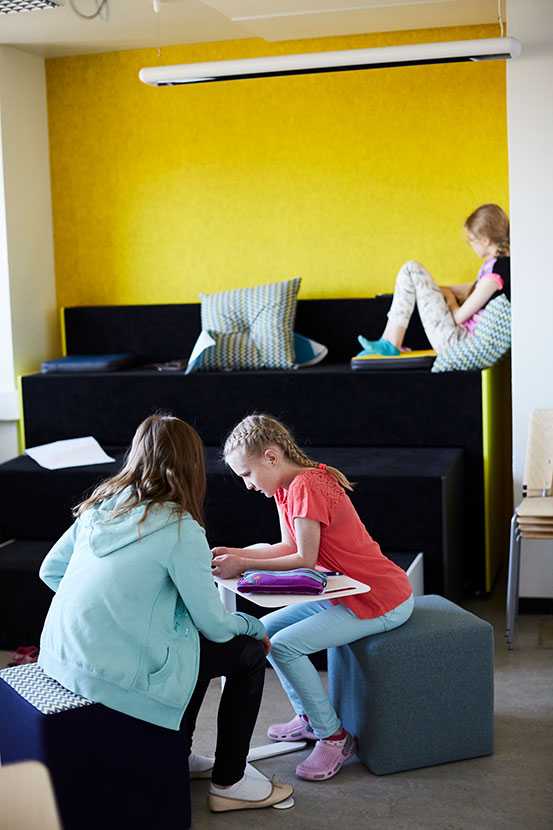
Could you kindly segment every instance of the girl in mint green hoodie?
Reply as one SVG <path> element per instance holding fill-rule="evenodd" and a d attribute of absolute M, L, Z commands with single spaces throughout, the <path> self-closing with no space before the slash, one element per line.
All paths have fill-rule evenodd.
<path fill-rule="evenodd" d="M 217 745 L 209 799 L 210 808 L 217 811 L 268 806 L 290 797 L 291 787 L 244 775 L 247 755 L 262 696 L 266 655 L 271 646 L 260 621 L 242 612 L 228 613 L 220 601 L 211 570 L 212 555 L 205 534 L 202 517 L 206 483 L 203 447 L 198 434 L 184 421 L 170 416 L 152 415 L 138 427 L 122 471 L 99 485 L 89 498 L 75 508 L 75 522 L 49 552 L 40 569 L 40 576 L 55 593 L 42 632 L 39 662 L 44 671 L 68 689 L 92 701 L 163 728 L 182 731 L 186 751 L 190 752 L 195 720 L 211 678 L 223 675 L 227 678 L 219 709 Z"/>

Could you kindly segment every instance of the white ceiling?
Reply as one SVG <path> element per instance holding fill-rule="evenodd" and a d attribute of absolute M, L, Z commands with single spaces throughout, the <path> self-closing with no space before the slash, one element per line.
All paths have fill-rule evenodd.
<path fill-rule="evenodd" d="M 502 0 L 203 0 L 160 0 L 160 14 L 154 13 L 153 0 L 109 0 L 108 19 L 83 20 L 72 10 L 69 0 L 63 0 L 63 7 L 26 13 L 0 14 L 0 45 L 10 45 L 48 57 L 169 45 L 256 37 L 271 41 L 424 28 L 492 23 L 498 20 L 498 2 L 504 7 Z M 91 14 L 97 7 L 97 0 L 72 0 L 84 14 Z"/>

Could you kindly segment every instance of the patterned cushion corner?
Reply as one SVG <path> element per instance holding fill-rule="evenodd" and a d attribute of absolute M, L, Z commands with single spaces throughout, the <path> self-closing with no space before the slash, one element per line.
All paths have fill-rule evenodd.
<path fill-rule="evenodd" d="M 264 366 L 262 357 L 254 342 L 248 332 L 241 332 L 224 334 L 210 330 L 209 334 L 214 342 L 212 346 L 204 351 L 198 364 L 194 367 L 194 371 L 211 371 L 229 369 L 249 369 L 260 368 Z"/>
<path fill-rule="evenodd" d="M 473 335 L 466 338 L 438 355 L 432 367 L 432 372 L 465 371 L 485 369 L 494 365 L 511 347 L 511 304 L 503 294 L 489 303 L 482 313 L 482 316 Z"/>
<path fill-rule="evenodd" d="M 197 369 L 236 369 L 291 368 L 295 361 L 295 355 L 293 331 L 297 298 L 301 280 L 297 277 L 286 281 L 249 288 L 237 289 L 210 294 L 200 293 L 202 329 L 209 332 L 215 341 L 214 347 L 206 352 Z"/>
<path fill-rule="evenodd" d="M 91 705 L 93 702 L 74 693 L 64 687 L 55 680 L 47 675 L 37 663 L 23 665 L 4 669 L 0 673 L 0 679 L 13 688 L 20 696 L 43 714 L 49 715 L 56 714 L 78 708 Z"/>

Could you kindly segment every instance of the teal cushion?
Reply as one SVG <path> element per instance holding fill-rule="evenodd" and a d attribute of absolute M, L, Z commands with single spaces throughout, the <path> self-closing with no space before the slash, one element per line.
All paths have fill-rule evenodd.
<path fill-rule="evenodd" d="M 294 332 L 295 367 L 310 366 L 315 365 L 323 360 L 328 355 L 328 348 L 325 346 L 311 339 Z"/>
<path fill-rule="evenodd" d="M 295 358 L 293 328 L 300 277 L 282 282 L 209 294 L 200 293 L 201 307 L 202 333 L 211 336 L 213 343 L 202 352 L 201 359 L 196 359 L 191 370 L 283 368 L 292 368 Z"/>
<path fill-rule="evenodd" d="M 500 295 L 486 306 L 474 334 L 440 353 L 437 357 L 432 367 L 432 372 L 442 372 L 458 370 L 477 370 L 487 368 L 493 365 L 511 348 L 511 308 L 510 303 L 504 295 Z"/>

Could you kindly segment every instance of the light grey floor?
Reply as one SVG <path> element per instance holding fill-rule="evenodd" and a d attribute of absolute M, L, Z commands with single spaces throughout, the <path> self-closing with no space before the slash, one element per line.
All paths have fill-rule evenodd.
<path fill-rule="evenodd" d="M 307 752 L 292 754 L 257 763 L 259 770 L 295 785 L 296 807 L 286 811 L 267 809 L 214 815 L 206 809 L 207 782 L 197 781 L 192 784 L 194 830 L 239 829 L 258 828 L 262 822 L 264 829 L 308 830 L 325 827 L 380 830 L 553 830 L 553 617 L 529 615 L 521 616 L 516 650 L 508 654 L 503 641 L 503 589 L 499 586 L 491 599 L 466 602 L 466 607 L 493 623 L 496 630 L 496 665 L 495 680 L 496 748 L 493 756 L 386 776 L 374 776 L 356 760 L 349 762 L 335 779 L 323 783 L 311 784 L 295 778 L 294 768 Z M 268 670 L 263 703 L 254 738 L 254 745 L 266 743 L 265 732 L 271 722 L 288 719 L 290 713 L 289 706 L 272 671 Z M 219 686 L 215 681 L 209 691 L 198 723 L 195 751 L 208 753 L 213 749 Z"/>

